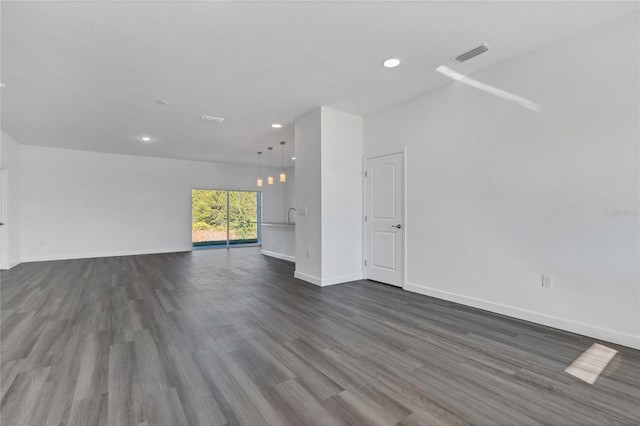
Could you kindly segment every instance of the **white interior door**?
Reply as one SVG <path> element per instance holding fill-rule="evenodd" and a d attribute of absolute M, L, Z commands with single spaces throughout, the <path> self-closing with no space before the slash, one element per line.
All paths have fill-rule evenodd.
<path fill-rule="evenodd" d="M 403 153 L 397 153 L 389 155 L 366 159 L 366 191 L 365 244 L 366 248 L 365 263 L 365 274 L 368 279 L 402 287 L 403 283 L 404 212 L 403 167 Z"/>

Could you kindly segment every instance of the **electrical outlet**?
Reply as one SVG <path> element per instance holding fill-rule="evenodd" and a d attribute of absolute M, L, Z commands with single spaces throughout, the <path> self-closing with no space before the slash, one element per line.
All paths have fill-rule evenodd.
<path fill-rule="evenodd" d="M 307 249 L 306 254 L 307 258 L 311 258 L 311 250 L 309 249 Z"/>
<path fill-rule="evenodd" d="M 553 277 L 549 275 L 542 275 L 542 287 L 545 288 L 553 288 Z"/>

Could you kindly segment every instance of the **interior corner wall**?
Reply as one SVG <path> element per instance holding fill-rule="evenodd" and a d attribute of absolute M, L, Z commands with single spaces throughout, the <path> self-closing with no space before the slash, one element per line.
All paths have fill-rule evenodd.
<path fill-rule="evenodd" d="M 21 145 L 20 150 L 20 174 L 22 254 L 22 261 L 35 261 L 185 251 L 191 250 L 191 189 L 222 189 L 255 191 L 256 168 L 229 164 L 201 162 L 123 155 Z M 278 219 L 282 216 L 283 192 L 266 188 L 263 192 L 264 217 Z"/>
<path fill-rule="evenodd" d="M 363 173 L 362 169 L 363 121 L 362 117 L 328 108 L 321 107 L 321 151 L 322 259 L 322 274 L 323 284 L 339 283 L 363 279 L 362 223 L 363 219 L 362 204 Z"/>
<path fill-rule="evenodd" d="M 287 176 L 287 180 L 284 186 L 284 205 L 283 207 L 285 215 L 282 222 L 286 222 L 288 218 L 288 212 L 290 208 L 295 208 L 296 204 L 295 185 L 295 166 L 284 170 Z M 295 221 L 296 217 L 293 211 L 291 215 L 291 220 Z"/>
<path fill-rule="evenodd" d="M 9 269 L 21 263 L 21 216 L 20 212 L 21 206 L 20 179 L 20 145 L 12 138 L 3 131 L 0 136 L 0 169 L 5 171 L 3 182 L 3 189 L 4 197 L 2 205 L 2 219 L 5 224 L 2 229 L 3 249 L 2 255 L 4 259 L 1 266 Z"/>
<path fill-rule="evenodd" d="M 321 281 L 321 164 L 321 109 L 318 108 L 295 121 L 295 195 L 296 209 L 295 256 L 296 261 L 295 277 L 320 285 Z M 303 209 L 306 209 L 307 213 L 303 215 Z"/>
<path fill-rule="evenodd" d="M 638 12 L 479 72 L 471 77 L 538 103 L 542 109 L 535 112 L 460 83 L 452 83 L 364 119 L 364 156 L 407 149 L 407 266 L 406 289 L 640 349 L 639 181 L 639 98 L 640 88 Z M 541 288 L 542 274 L 553 276 L 552 289 Z"/>
<path fill-rule="evenodd" d="M 286 193 L 285 185 L 278 183 L 278 173 L 275 174 L 274 184 L 270 185 L 266 184 L 266 179 L 264 179 L 265 183 L 261 189 L 262 195 L 262 216 L 261 220 L 264 222 L 281 222 L 286 221 L 285 211 L 283 206 Z M 252 183 L 255 188 L 251 190 L 257 190 L 255 179 L 255 169 Z"/>
<path fill-rule="evenodd" d="M 295 251 L 296 265 L 296 277 L 320 286 L 329 285 L 362 279 L 362 146 L 363 130 L 362 117 L 324 107 L 320 107 L 295 121 L 296 159 L 295 171 L 296 233 Z"/>

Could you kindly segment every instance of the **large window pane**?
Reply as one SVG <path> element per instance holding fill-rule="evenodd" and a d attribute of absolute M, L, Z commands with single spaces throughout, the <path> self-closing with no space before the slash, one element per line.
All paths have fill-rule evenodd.
<path fill-rule="evenodd" d="M 252 191 L 236 191 L 192 189 L 192 243 L 194 247 L 236 244 L 259 243 L 259 214 L 260 193 Z"/>
<path fill-rule="evenodd" d="M 239 191 L 229 191 L 229 233 L 230 243 L 234 244 L 243 243 L 256 243 L 258 240 L 258 229 L 257 225 L 258 219 L 258 201 L 257 192 Z"/>
<path fill-rule="evenodd" d="M 227 191 L 194 189 L 192 192 L 192 242 L 194 246 L 219 245 L 227 245 Z"/>

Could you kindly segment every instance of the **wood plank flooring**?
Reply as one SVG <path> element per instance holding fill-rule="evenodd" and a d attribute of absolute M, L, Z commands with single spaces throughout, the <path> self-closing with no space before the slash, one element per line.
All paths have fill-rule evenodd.
<path fill-rule="evenodd" d="M 595 340 L 453 304 L 377 283 L 363 281 L 321 288 L 294 279 L 292 264 L 261 256 L 257 247 L 187 253 L 29 263 L 1 273 L 0 416 L 3 425 L 324 425 L 640 425 L 640 352 L 607 344 L 620 352 L 592 386 L 563 372 Z"/>

